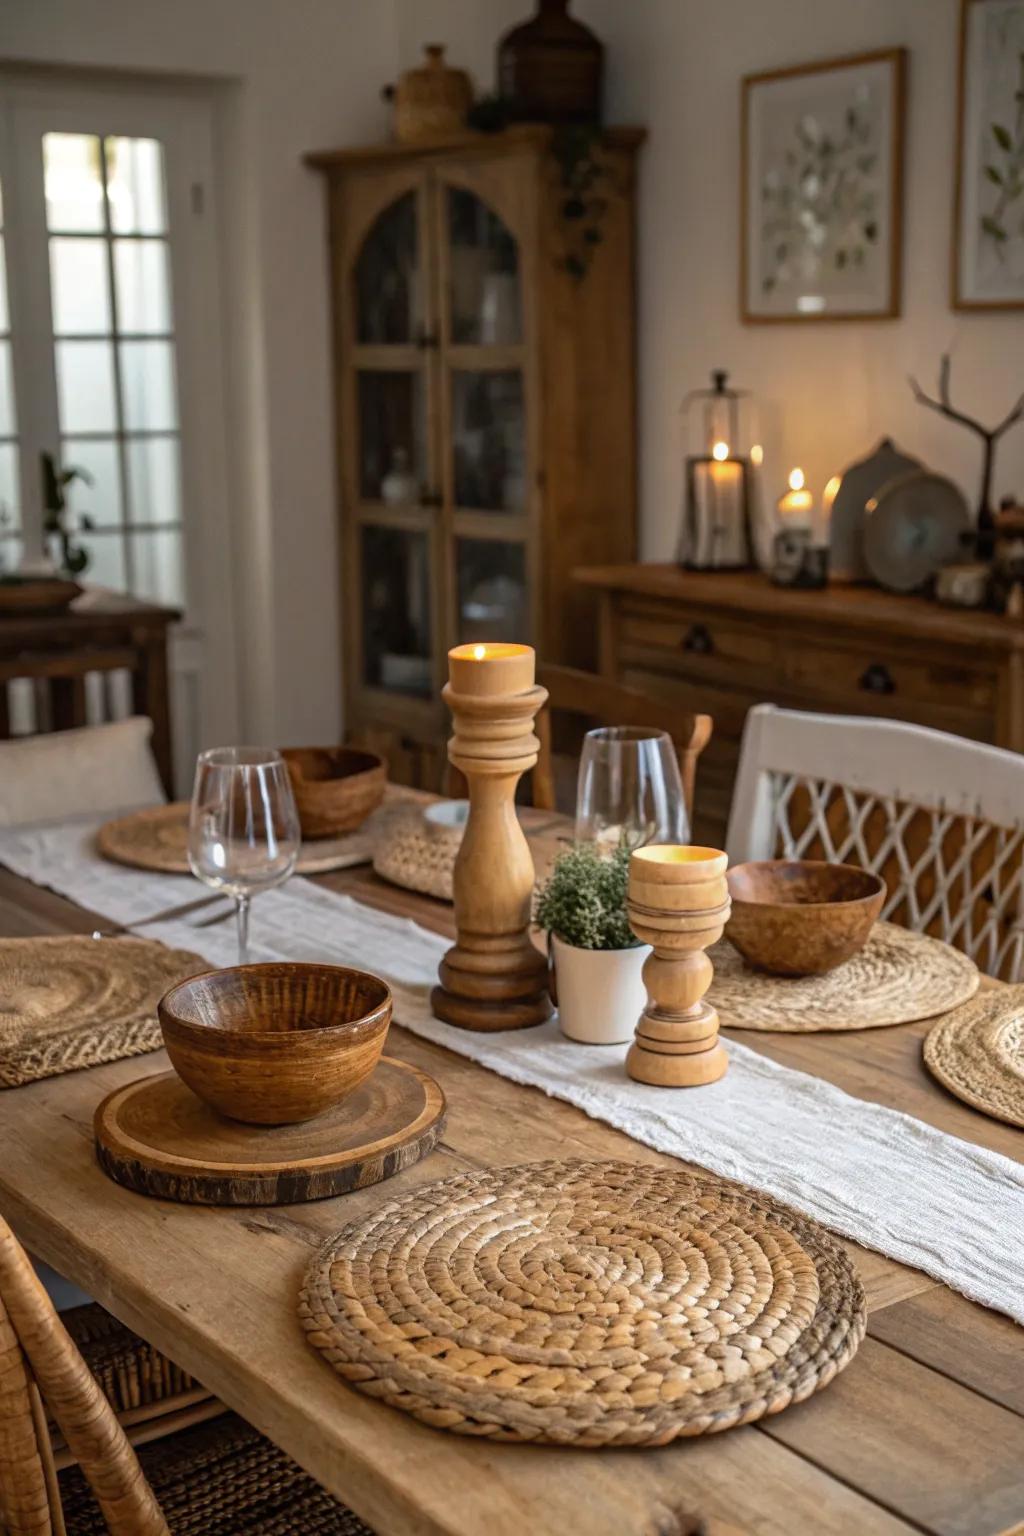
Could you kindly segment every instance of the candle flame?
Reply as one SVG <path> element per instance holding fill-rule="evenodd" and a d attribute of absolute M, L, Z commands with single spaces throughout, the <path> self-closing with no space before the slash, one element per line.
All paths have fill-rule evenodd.
<path fill-rule="evenodd" d="M 803 489 L 805 482 L 805 477 L 801 468 L 794 468 L 790 473 L 788 479 L 789 486 L 791 490 L 796 491 Z"/>
<path fill-rule="evenodd" d="M 712 457 L 719 462 L 729 459 L 729 445 L 724 441 L 719 440 L 715 442 L 712 448 Z"/>
<path fill-rule="evenodd" d="M 764 450 L 762 444 L 755 444 L 751 447 L 750 454 L 751 463 L 756 467 L 760 467 L 763 462 Z"/>
<path fill-rule="evenodd" d="M 477 660 L 483 660 L 486 656 L 486 648 L 484 644 L 476 644 L 473 649 L 473 658 Z"/>
<path fill-rule="evenodd" d="M 827 482 L 823 496 L 823 504 L 826 509 L 831 509 L 841 484 L 841 476 L 834 476 Z"/>

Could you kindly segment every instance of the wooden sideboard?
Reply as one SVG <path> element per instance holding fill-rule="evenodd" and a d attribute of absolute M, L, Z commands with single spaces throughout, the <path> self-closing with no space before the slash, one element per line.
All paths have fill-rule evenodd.
<path fill-rule="evenodd" d="M 599 640 L 601 671 L 685 708 L 712 714 L 715 734 L 702 757 L 697 775 L 695 837 L 722 847 L 746 711 L 763 701 L 812 710 L 903 719 L 1018 750 L 1024 750 L 1024 625 L 990 613 L 946 608 L 919 597 L 899 597 L 868 586 L 836 586 L 817 593 L 776 588 L 760 573 L 693 573 L 672 565 L 638 564 L 578 569 L 574 579 L 600 593 Z"/>

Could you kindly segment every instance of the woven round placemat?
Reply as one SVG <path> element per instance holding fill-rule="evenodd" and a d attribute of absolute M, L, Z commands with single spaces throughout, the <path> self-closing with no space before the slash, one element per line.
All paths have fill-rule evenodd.
<path fill-rule="evenodd" d="M 707 999 L 718 1011 L 723 1027 L 778 1032 L 850 1031 L 905 1023 L 933 1017 L 970 1000 L 979 985 L 978 969 L 970 958 L 939 940 L 885 923 L 877 923 L 862 951 L 827 975 L 794 978 L 777 977 L 750 967 L 726 940 L 709 950 L 716 972 Z"/>
<path fill-rule="evenodd" d="M 0 1087 L 15 1087 L 35 1080 L 136 1055 L 159 1048 L 163 1040 L 156 1015 L 156 1003 L 173 984 L 210 967 L 200 956 L 144 939 L 52 936 L 0 940 Z"/>
<path fill-rule="evenodd" d="M 447 901 L 452 901 L 454 864 L 465 830 L 464 825 L 448 826 L 427 822 L 421 805 L 403 805 L 396 808 L 390 817 L 382 821 L 373 856 L 373 868 L 378 875 L 394 884 Z"/>
<path fill-rule="evenodd" d="M 957 1097 L 987 1115 L 1024 1128 L 1024 986 L 988 991 L 942 1018 L 932 1029 L 923 1043 L 924 1060 L 932 1075 Z"/>
<path fill-rule="evenodd" d="M 102 856 L 114 862 L 149 871 L 173 874 L 190 874 L 187 854 L 189 802 L 174 802 L 135 812 L 104 824 L 97 832 L 97 847 Z M 302 875 L 312 875 L 371 861 L 373 845 L 371 834 L 361 829 L 335 837 L 307 841 L 301 845 L 295 873 Z"/>
<path fill-rule="evenodd" d="M 307 1271 L 299 1312 L 310 1341 L 351 1385 L 438 1428 L 483 1438 L 581 1445 L 662 1445 L 679 1436 L 722 1430 L 781 1410 L 824 1386 L 851 1360 L 865 1329 L 865 1300 L 857 1275 L 843 1249 L 822 1228 L 768 1198 L 710 1175 L 628 1163 L 551 1161 L 453 1176 L 387 1204 L 348 1226 L 324 1246 Z"/>

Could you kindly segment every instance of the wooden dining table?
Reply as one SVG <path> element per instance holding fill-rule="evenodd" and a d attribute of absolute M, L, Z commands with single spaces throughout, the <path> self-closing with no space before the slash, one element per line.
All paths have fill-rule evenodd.
<path fill-rule="evenodd" d="M 168 1065 L 161 1052 L 0 1092 L 0 1208 L 30 1250 L 77 1284 L 264 1432 L 382 1536 L 678 1536 L 686 1517 L 701 1516 L 709 1536 L 911 1536 L 1001 1536 L 1024 1531 L 1024 1330 L 913 1269 L 848 1242 L 871 1309 L 867 1336 L 851 1365 L 828 1388 L 803 1403 L 752 1425 L 655 1449 L 581 1450 L 486 1443 L 439 1432 L 346 1387 L 307 1345 L 296 1315 L 303 1270 L 324 1239 L 381 1202 L 451 1173 L 554 1157 L 605 1157 L 665 1165 L 674 1161 L 566 1104 L 512 1083 L 395 1025 L 387 1049 L 433 1074 L 448 1095 L 448 1127 L 433 1154 L 385 1184 L 297 1206 L 210 1209 L 147 1198 L 114 1185 L 99 1169 L 93 1152 L 92 1111 L 109 1090 Z M 774 1060 L 824 1078 L 855 1096 L 899 1109 L 978 1145 L 1020 1160 L 1024 1135 L 957 1102 L 929 1078 L 920 1060 L 926 1023 L 838 1035 L 735 1035 Z M 91 932 L 98 916 L 0 869 L 0 935 Z M 318 883 L 447 935 L 453 931 L 451 906 L 388 885 L 364 866 L 318 878 Z M 560 829 L 549 817 L 526 812 L 528 834 L 546 852 Z"/>

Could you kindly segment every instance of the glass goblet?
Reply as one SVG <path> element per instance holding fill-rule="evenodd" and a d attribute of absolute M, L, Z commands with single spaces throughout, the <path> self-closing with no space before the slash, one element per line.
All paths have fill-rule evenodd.
<path fill-rule="evenodd" d="M 631 850 L 649 843 L 688 843 L 690 832 L 677 756 L 671 738 L 664 731 L 627 727 L 611 727 L 589 731 L 585 736 L 579 767 L 575 832 L 576 841 L 595 844 L 601 852 L 610 854 L 621 845 Z"/>

